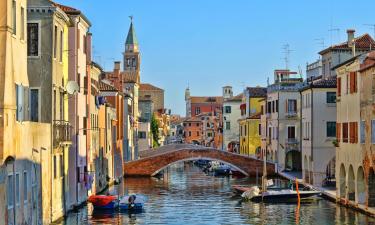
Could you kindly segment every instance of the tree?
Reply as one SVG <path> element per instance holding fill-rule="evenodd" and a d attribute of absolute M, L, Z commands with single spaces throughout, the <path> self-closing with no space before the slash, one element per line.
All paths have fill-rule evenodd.
<path fill-rule="evenodd" d="M 154 146 L 152 147 L 158 147 L 160 146 L 158 140 L 159 142 L 159 127 L 158 122 L 155 117 L 155 115 L 152 115 L 151 122 L 151 130 L 153 141 L 152 145 Z"/>

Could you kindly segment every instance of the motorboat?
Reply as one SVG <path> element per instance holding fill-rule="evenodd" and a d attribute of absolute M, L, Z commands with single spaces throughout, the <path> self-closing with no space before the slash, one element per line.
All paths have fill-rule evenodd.
<path fill-rule="evenodd" d="M 94 209 L 112 209 L 116 208 L 117 204 L 117 197 L 113 195 L 93 195 L 88 198 L 88 202 L 92 203 L 92 204 L 94 207 Z"/>
<path fill-rule="evenodd" d="M 142 210 L 144 206 L 144 204 L 147 200 L 146 196 L 138 194 L 132 194 L 134 195 L 130 195 L 124 196 L 119 199 L 119 203 L 118 206 L 120 210 Z"/>
<path fill-rule="evenodd" d="M 147 200 L 147 197 L 143 195 L 137 194 L 130 194 L 132 195 L 127 195 L 120 197 L 119 197 L 112 195 L 93 195 L 88 198 L 88 202 L 92 203 L 92 206 L 93 204 L 95 210 L 113 210 L 119 208 L 117 209 L 124 210 L 142 210 L 144 206 L 144 204 Z"/>
<path fill-rule="evenodd" d="M 222 164 L 224 165 L 219 165 L 218 167 L 214 169 L 214 175 L 217 176 L 226 176 L 231 174 L 231 167 L 227 165 Z"/>
<path fill-rule="evenodd" d="M 292 203 L 301 201 L 310 200 L 314 197 L 320 194 L 320 192 L 319 191 L 311 190 L 300 190 L 302 191 L 289 189 L 274 190 L 260 191 L 258 187 L 256 186 L 255 186 L 242 193 L 242 195 L 241 195 L 244 199 L 248 199 L 255 202 L 278 203 Z"/>

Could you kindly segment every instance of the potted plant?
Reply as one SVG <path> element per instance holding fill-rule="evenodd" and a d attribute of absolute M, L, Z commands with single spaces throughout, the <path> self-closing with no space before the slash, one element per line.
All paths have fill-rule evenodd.
<path fill-rule="evenodd" d="M 332 141 L 332 143 L 335 147 L 339 147 L 339 143 L 337 139 L 336 139 Z"/>

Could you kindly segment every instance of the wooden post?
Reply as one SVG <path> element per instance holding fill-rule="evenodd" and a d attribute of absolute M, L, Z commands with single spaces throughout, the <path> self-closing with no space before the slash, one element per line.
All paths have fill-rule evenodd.
<path fill-rule="evenodd" d="M 298 181 L 296 177 L 295 181 L 296 185 L 296 189 L 298 198 L 298 203 L 300 203 L 300 197 L 298 185 Z"/>

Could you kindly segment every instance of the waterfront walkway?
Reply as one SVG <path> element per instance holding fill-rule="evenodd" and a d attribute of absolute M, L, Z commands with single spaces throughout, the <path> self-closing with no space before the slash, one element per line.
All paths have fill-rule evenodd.
<path fill-rule="evenodd" d="M 279 170 L 278 174 L 283 177 L 290 180 L 294 180 L 293 181 L 297 179 L 298 182 L 304 185 L 315 189 L 321 191 L 322 195 L 333 201 L 337 203 L 363 212 L 374 217 L 375 217 L 375 208 L 373 207 L 368 207 L 362 204 L 354 203 L 356 202 L 340 199 L 337 195 L 337 193 L 336 188 L 333 188 L 317 187 L 307 183 L 302 179 L 302 173 L 300 172 L 280 172 Z"/>

